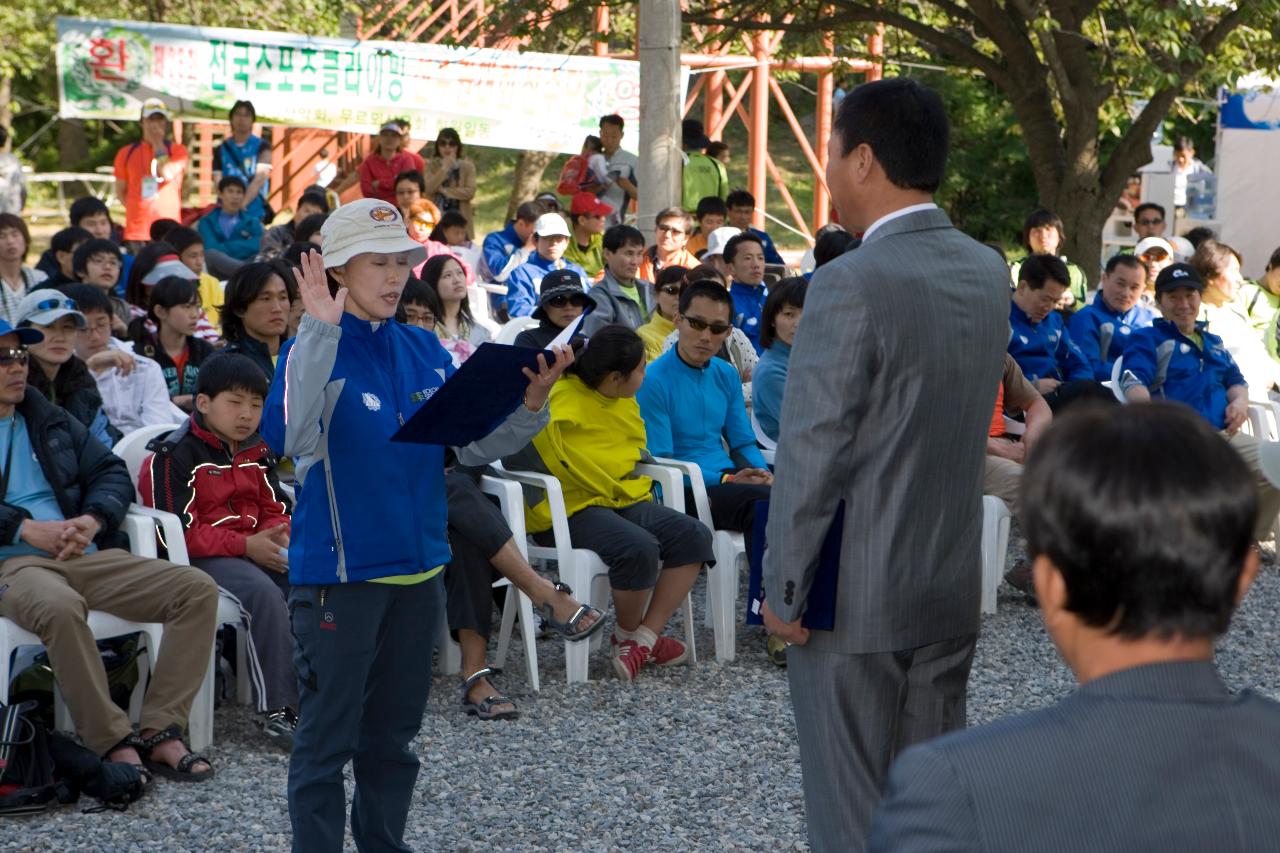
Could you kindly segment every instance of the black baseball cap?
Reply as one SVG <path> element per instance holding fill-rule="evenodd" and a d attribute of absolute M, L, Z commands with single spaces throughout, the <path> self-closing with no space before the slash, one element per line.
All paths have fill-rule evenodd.
<path fill-rule="evenodd" d="M 1157 294 L 1170 292 L 1179 288 L 1189 288 L 1199 291 L 1203 291 L 1205 286 L 1198 272 L 1191 265 L 1184 263 L 1175 263 L 1162 270 L 1156 278 L 1155 289 Z"/>
<path fill-rule="evenodd" d="M 588 298 L 581 277 L 577 272 L 569 269 L 551 270 L 544 276 L 540 285 L 539 306 L 533 313 L 533 317 L 540 320 L 546 318 L 542 307 L 556 297 L 580 295 L 585 302 Z"/>

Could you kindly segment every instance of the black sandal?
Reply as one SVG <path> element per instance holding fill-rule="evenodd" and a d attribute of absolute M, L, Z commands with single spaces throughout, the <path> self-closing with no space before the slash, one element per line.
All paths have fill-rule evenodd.
<path fill-rule="evenodd" d="M 102 757 L 102 761 L 110 761 L 110 755 L 120 749 L 127 747 L 132 747 L 142 760 L 148 748 L 147 743 L 138 733 L 131 731 L 128 735 L 115 745 L 110 748 Z M 145 762 L 140 764 L 135 764 L 131 762 L 118 762 L 136 767 L 145 790 L 150 787 L 154 781 L 154 774 L 146 767 Z"/>
<path fill-rule="evenodd" d="M 566 623 L 555 619 L 553 606 L 548 601 L 538 608 L 542 617 L 544 625 L 559 634 L 561 638 L 569 642 L 578 642 L 588 639 L 604 626 L 604 614 L 597 608 L 582 604 Z M 596 621 L 585 630 L 579 631 L 577 629 L 583 618 L 592 613 L 596 614 Z M 556 591 L 572 596 L 572 589 L 566 584 L 557 581 L 553 586 Z"/>
<path fill-rule="evenodd" d="M 140 739 L 145 751 L 141 751 L 145 767 L 154 774 L 173 781 L 186 782 L 203 782 L 213 777 L 214 771 L 210 762 L 205 757 L 190 751 L 190 746 L 182 736 L 181 729 L 176 725 L 172 725 L 148 738 Z M 174 740 L 181 741 L 188 751 L 179 761 L 176 768 L 162 761 L 153 761 L 150 754 L 158 745 Z M 202 762 L 209 766 L 207 770 L 196 772 L 191 769 L 194 765 Z"/>
<path fill-rule="evenodd" d="M 472 686 L 482 679 L 491 678 L 501 673 L 501 669 L 489 667 L 485 667 L 467 678 L 464 682 L 461 699 L 461 703 L 465 712 L 476 717 L 481 720 L 513 720 L 519 717 L 518 709 L 496 712 L 492 710 L 495 705 L 509 704 L 514 705 L 514 701 L 509 697 L 499 692 L 486 697 L 477 703 L 469 701 L 468 695 Z"/>

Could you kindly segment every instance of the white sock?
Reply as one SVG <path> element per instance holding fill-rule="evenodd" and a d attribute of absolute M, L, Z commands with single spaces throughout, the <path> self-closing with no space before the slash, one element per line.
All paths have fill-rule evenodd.
<path fill-rule="evenodd" d="M 642 625 L 633 632 L 632 637 L 637 643 L 650 649 L 652 649 L 656 643 L 657 636 L 653 631 Z"/>

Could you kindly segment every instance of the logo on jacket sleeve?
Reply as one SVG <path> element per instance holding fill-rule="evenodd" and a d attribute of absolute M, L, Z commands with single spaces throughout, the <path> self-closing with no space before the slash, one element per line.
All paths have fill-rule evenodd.
<path fill-rule="evenodd" d="M 362 396 L 362 400 L 367 409 L 374 412 L 380 411 L 382 405 L 380 400 L 375 394 L 368 392 L 364 392 Z"/>

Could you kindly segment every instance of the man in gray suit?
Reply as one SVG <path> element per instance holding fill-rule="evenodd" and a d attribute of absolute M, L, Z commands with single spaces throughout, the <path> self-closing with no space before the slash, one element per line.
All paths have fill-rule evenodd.
<path fill-rule="evenodd" d="M 1177 403 L 1158 403 L 1076 411 L 1056 421 L 1031 453 L 1023 478 L 1023 520 L 1035 585 L 1047 630 L 1082 686 L 1058 705 L 931 741 L 906 751 L 893 767 L 883 803 L 874 820 L 870 843 L 874 851 L 1117 851 L 1275 851 L 1280 842 L 1280 705 L 1247 691 L 1232 695 L 1220 680 L 1213 662 L 1215 643 L 1260 567 L 1251 532 L 1258 502 L 1252 476 L 1239 456 L 1196 412 Z"/>
<path fill-rule="evenodd" d="M 815 851 L 861 851 L 888 768 L 900 749 L 965 725 L 965 691 L 979 625 L 981 490 L 986 440 L 1009 332 L 1007 270 L 995 252 L 957 231 L 930 199 L 944 176 L 949 126 L 939 96 L 909 79 L 891 79 L 863 85 L 843 99 L 831 137 L 827 179 L 843 224 L 864 236 L 861 246 L 817 270 L 807 295 L 805 324 L 794 345 L 785 395 L 764 566 L 765 627 L 792 644 L 787 658 L 800 747 L 810 842 Z M 841 500 L 846 505 L 832 630 L 811 632 L 802 625 L 820 547 Z"/>

